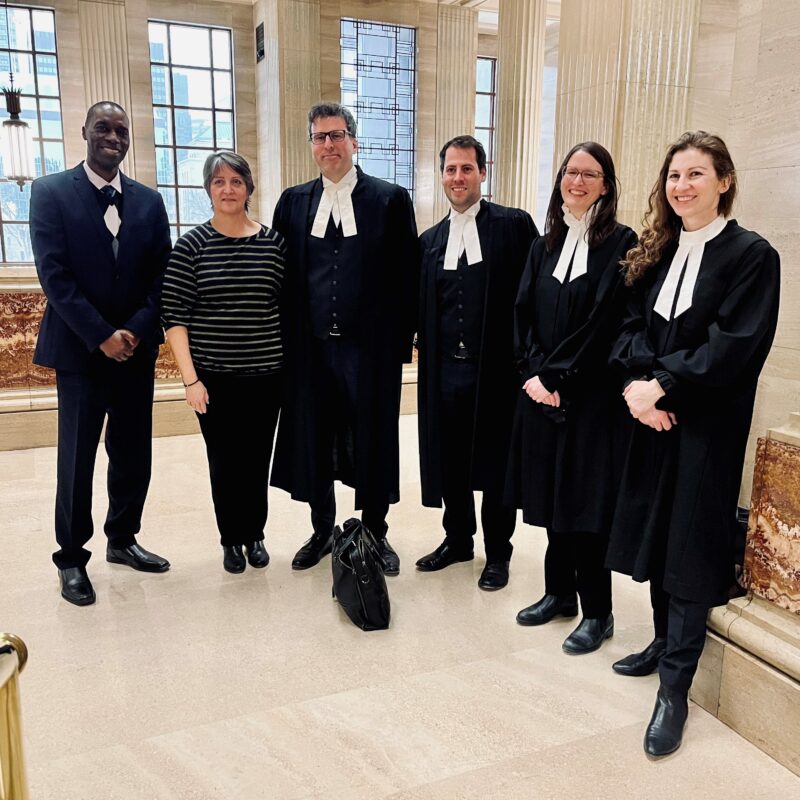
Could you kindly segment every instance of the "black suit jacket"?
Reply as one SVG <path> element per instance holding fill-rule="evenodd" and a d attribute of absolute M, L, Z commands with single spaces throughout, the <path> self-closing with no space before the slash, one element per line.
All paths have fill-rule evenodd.
<path fill-rule="evenodd" d="M 118 235 L 119 251 L 115 261 L 102 211 L 83 165 L 33 181 L 30 208 L 30 227 L 34 258 L 40 282 L 48 301 L 40 329 L 34 356 L 35 364 L 67 371 L 86 371 L 99 345 L 121 327 L 130 330 L 142 339 L 136 351 L 153 354 L 164 337 L 159 324 L 161 285 L 171 247 L 169 224 L 162 197 L 155 191 L 121 174 L 124 203 L 122 224 Z"/>

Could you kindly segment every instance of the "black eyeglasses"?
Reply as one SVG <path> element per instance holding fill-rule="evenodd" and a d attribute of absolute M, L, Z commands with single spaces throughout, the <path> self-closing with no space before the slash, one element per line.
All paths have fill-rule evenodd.
<path fill-rule="evenodd" d="M 562 176 L 572 181 L 577 180 L 578 176 L 581 176 L 585 184 L 593 183 L 604 177 L 603 173 L 592 170 L 580 170 L 573 168 L 564 167 L 562 170 Z"/>
<path fill-rule="evenodd" d="M 321 132 L 317 132 L 310 134 L 309 141 L 316 145 L 323 145 L 325 142 L 327 137 L 329 137 L 331 141 L 336 143 L 341 142 L 348 136 L 353 136 L 346 130 L 331 130 L 333 131 Z"/>

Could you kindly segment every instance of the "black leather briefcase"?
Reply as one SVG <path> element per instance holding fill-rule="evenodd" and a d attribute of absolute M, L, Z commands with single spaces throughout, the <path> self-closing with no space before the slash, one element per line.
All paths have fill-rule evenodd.
<path fill-rule="evenodd" d="M 350 619 L 364 631 L 387 629 L 390 621 L 390 602 L 383 570 L 383 561 L 372 533 L 356 518 L 346 520 L 342 528 L 335 527 L 333 537 L 332 556 L 333 594 Z"/>

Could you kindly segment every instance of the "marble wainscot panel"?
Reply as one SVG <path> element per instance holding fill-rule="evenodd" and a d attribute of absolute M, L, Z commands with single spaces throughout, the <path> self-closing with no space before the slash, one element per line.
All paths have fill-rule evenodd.
<path fill-rule="evenodd" d="M 772 439 L 758 439 L 744 568 L 745 584 L 756 594 L 773 603 L 796 614 L 800 614 L 800 446 Z"/>
<path fill-rule="evenodd" d="M 46 297 L 38 292 L 0 292 L 0 389 L 46 388 L 55 384 L 54 371 L 33 364 L 32 361 L 39 327 L 46 303 Z M 181 378 L 169 346 L 165 344 L 161 348 L 156 366 L 156 379 L 171 381 Z"/>
<path fill-rule="evenodd" d="M 31 375 L 32 357 L 36 334 L 44 305 L 43 295 L 32 292 L 2 292 L 0 296 L 0 389 L 28 389 L 34 382 Z M 42 385 L 37 380 L 35 385 Z"/>

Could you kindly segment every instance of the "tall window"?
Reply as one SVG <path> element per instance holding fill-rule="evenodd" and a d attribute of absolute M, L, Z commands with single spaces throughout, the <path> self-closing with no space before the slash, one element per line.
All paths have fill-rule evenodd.
<path fill-rule="evenodd" d="M 487 177 L 482 186 L 483 198 L 491 201 L 494 194 L 494 168 L 496 101 L 496 58 L 480 57 L 477 59 L 476 72 L 475 137 L 483 144 L 487 158 Z"/>
<path fill-rule="evenodd" d="M 341 18 L 341 102 L 353 111 L 357 119 L 359 148 L 356 159 L 367 173 L 405 187 L 413 197 L 414 181 L 415 67 L 415 29 L 396 25 Z"/>
<path fill-rule="evenodd" d="M 233 77 L 231 31 L 227 29 L 165 22 L 149 21 L 149 32 L 157 188 L 163 197 L 172 229 L 173 239 L 210 218 L 209 199 L 203 187 L 202 168 L 207 156 L 216 150 L 235 148 Z"/>
<path fill-rule="evenodd" d="M 8 6 L 8 27 L 5 14 L 0 12 L 0 70 L 5 85 L 10 68 L 14 75 L 15 85 L 21 89 L 21 116 L 33 131 L 35 172 L 39 176 L 64 170 L 65 163 L 54 15 L 52 10 Z M 0 236 L 3 262 L 33 262 L 29 230 L 30 183 L 25 184 L 22 190 L 14 183 L 0 181 Z M 4 105 L 0 101 L 0 120 L 9 117 Z"/>

